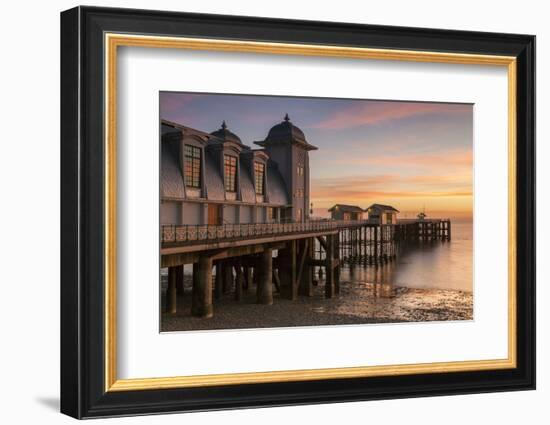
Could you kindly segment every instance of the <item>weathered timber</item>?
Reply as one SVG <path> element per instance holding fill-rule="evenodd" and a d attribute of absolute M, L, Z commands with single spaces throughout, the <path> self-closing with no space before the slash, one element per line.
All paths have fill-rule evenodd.
<path fill-rule="evenodd" d="M 326 251 L 326 262 L 325 267 L 326 271 L 325 286 L 325 298 L 331 298 L 335 295 L 334 278 L 334 266 L 333 262 L 334 258 L 334 237 L 331 235 L 326 235 L 326 242 L 327 246 Z"/>
<path fill-rule="evenodd" d="M 217 300 L 221 299 L 223 293 L 222 276 L 222 269 L 223 269 L 221 261 L 217 261 L 215 267 L 216 271 L 215 280 L 215 299 Z"/>
<path fill-rule="evenodd" d="M 308 254 L 308 250 L 309 240 L 305 239 L 301 248 L 299 266 L 297 276 L 297 281 L 300 281 L 302 276 L 303 271 L 306 264 L 306 259 Z"/>
<path fill-rule="evenodd" d="M 232 268 L 231 262 L 225 260 L 223 264 L 222 279 L 223 294 L 228 294 L 233 289 L 234 283 L 233 266 Z"/>
<path fill-rule="evenodd" d="M 177 296 L 181 296 L 180 297 L 184 295 L 184 265 L 179 266 L 175 267 L 176 271 L 176 290 Z"/>
<path fill-rule="evenodd" d="M 171 266 L 168 270 L 168 286 L 166 296 L 166 313 L 177 313 L 177 300 L 176 291 L 177 293 L 176 284 L 176 268 Z"/>
<path fill-rule="evenodd" d="M 281 295 L 285 298 L 291 300 L 297 299 L 298 292 L 296 275 L 297 275 L 296 259 L 297 241 L 288 241 L 286 248 L 278 251 L 280 257 L 278 261 L 279 269 L 279 275 L 281 283 Z"/>
<path fill-rule="evenodd" d="M 261 254 L 261 264 L 260 277 L 259 282 L 257 288 L 257 303 L 260 304 L 269 305 L 273 304 L 272 272 L 272 251 L 269 247 Z"/>
<path fill-rule="evenodd" d="M 197 281 L 193 284 L 192 304 L 191 312 L 193 316 L 208 318 L 213 316 L 212 293 L 212 273 L 213 261 L 211 256 L 204 255 L 199 258 L 197 272 L 198 276 Z"/>
<path fill-rule="evenodd" d="M 334 257 L 335 255 L 334 262 L 334 282 L 335 294 L 340 294 L 340 274 L 341 270 L 340 261 L 340 240 L 339 235 L 333 236 L 334 246 Z"/>
<path fill-rule="evenodd" d="M 161 250 L 162 255 L 189 253 L 204 251 L 218 250 L 222 251 L 226 249 L 251 246 L 256 245 L 271 244 L 279 242 L 293 241 L 306 238 L 320 236 L 328 234 L 336 234 L 339 229 L 335 228 L 334 229 L 324 230 L 313 232 L 296 233 L 292 234 L 282 234 L 266 235 L 255 239 L 245 238 L 237 240 L 227 241 L 222 240 L 210 242 L 206 241 L 196 244 L 177 244 L 163 243 Z"/>
<path fill-rule="evenodd" d="M 252 284 L 252 267 L 245 265 L 244 268 L 244 290 L 248 290 L 249 288 Z"/>
<path fill-rule="evenodd" d="M 306 240 L 304 244 L 299 273 L 298 282 L 299 287 L 298 290 L 299 295 L 308 296 L 313 296 L 313 266 L 309 265 L 309 260 L 311 260 L 314 254 L 314 238 Z"/>
<path fill-rule="evenodd" d="M 286 246 L 286 242 L 273 242 L 271 243 L 234 247 L 223 249 L 216 249 L 209 251 L 200 252 L 200 251 L 195 252 L 175 253 L 170 254 L 162 253 L 161 258 L 161 267 L 167 267 L 179 265 L 195 263 L 198 262 L 201 255 L 206 254 L 210 256 L 215 260 L 227 259 L 228 258 L 248 256 L 263 252 L 266 246 L 269 246 L 272 250 L 281 249 Z"/>
<path fill-rule="evenodd" d="M 279 276 L 278 269 L 273 269 L 273 277 L 272 275 L 274 285 L 275 285 L 276 290 L 279 294 L 281 291 L 281 287 L 280 280 Z"/>
<path fill-rule="evenodd" d="M 235 267 L 236 272 L 235 285 L 235 300 L 240 301 L 242 298 L 242 294 L 244 282 L 244 275 L 243 270 L 241 265 L 240 264 Z"/>

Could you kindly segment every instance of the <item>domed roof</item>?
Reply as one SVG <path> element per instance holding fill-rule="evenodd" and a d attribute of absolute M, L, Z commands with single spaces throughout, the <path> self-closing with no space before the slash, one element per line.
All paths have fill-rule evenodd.
<path fill-rule="evenodd" d="M 301 144 L 309 150 L 318 149 L 308 143 L 302 130 L 290 121 L 288 114 L 286 114 L 283 121 L 271 128 L 265 140 L 260 142 L 255 142 L 259 145 L 264 146 L 274 143 L 288 142 Z"/>
<path fill-rule="evenodd" d="M 293 139 L 305 142 L 305 136 L 302 130 L 290 122 L 288 114 L 286 114 L 282 122 L 272 127 L 269 132 L 266 140 L 285 140 Z"/>
<path fill-rule="evenodd" d="M 211 135 L 215 136 L 221 139 L 225 142 L 233 142 L 242 145 L 242 142 L 240 138 L 228 129 L 225 121 L 223 121 L 221 127 L 221 128 L 216 131 L 211 133 Z"/>

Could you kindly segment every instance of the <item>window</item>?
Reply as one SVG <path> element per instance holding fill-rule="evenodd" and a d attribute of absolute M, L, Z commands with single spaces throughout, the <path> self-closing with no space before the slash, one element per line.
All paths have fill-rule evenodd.
<path fill-rule="evenodd" d="M 393 222 L 392 217 L 392 213 L 386 213 L 386 223 L 392 224 Z"/>
<path fill-rule="evenodd" d="M 189 187 L 200 188 L 201 162 L 201 149 L 197 147 L 189 145 L 185 145 L 185 184 Z"/>
<path fill-rule="evenodd" d="M 302 221 L 302 217 L 303 215 L 302 210 L 300 207 L 297 211 L 297 221 L 300 222 Z"/>
<path fill-rule="evenodd" d="M 274 216 L 274 208 L 270 207 L 268 207 L 267 210 L 267 216 L 268 220 L 273 220 Z"/>
<path fill-rule="evenodd" d="M 300 198 L 300 197 L 304 197 L 304 190 L 302 189 L 297 189 L 295 193 L 295 197 Z"/>
<path fill-rule="evenodd" d="M 236 178 L 237 162 L 237 158 L 233 156 L 228 155 L 224 155 L 224 182 L 225 190 L 231 192 L 236 192 Z"/>
<path fill-rule="evenodd" d="M 254 165 L 255 186 L 255 190 L 257 195 L 264 195 L 265 188 L 264 187 L 265 166 L 263 163 L 255 162 Z"/>
<path fill-rule="evenodd" d="M 297 167 L 297 175 L 299 176 L 303 176 L 304 174 L 304 166 L 300 164 Z"/>

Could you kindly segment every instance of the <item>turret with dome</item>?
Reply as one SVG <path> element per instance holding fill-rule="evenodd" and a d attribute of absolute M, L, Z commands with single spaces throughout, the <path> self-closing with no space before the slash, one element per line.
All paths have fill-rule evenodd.
<path fill-rule="evenodd" d="M 266 147 L 270 145 L 281 143 L 292 143 L 301 145 L 302 148 L 308 150 L 317 150 L 318 148 L 308 143 L 302 130 L 291 122 L 287 112 L 282 122 L 274 126 L 270 129 L 266 138 L 262 141 L 255 142 L 258 146 Z"/>
<path fill-rule="evenodd" d="M 271 128 L 264 140 L 253 142 L 257 145 L 262 146 L 270 159 L 276 163 L 285 183 L 288 196 L 292 201 L 291 206 L 285 211 L 285 219 L 292 221 L 303 221 L 309 218 L 309 202 L 310 196 L 309 173 L 309 151 L 317 150 L 317 147 L 308 142 L 303 131 L 291 122 L 289 115 L 285 114 L 283 121 Z"/>

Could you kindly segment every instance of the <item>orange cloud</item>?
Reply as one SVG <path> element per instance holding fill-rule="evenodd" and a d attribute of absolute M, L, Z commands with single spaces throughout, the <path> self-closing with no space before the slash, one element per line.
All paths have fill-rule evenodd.
<path fill-rule="evenodd" d="M 432 211 L 446 211 L 445 216 L 471 215 L 473 200 L 473 189 L 471 172 L 454 174 L 438 175 L 419 175 L 411 176 L 391 174 L 379 175 L 370 175 L 342 176 L 330 178 L 314 178 L 311 182 L 311 200 L 316 208 L 323 209 L 331 206 L 336 203 L 358 205 L 364 208 L 373 203 L 379 203 L 390 204 L 402 211 L 419 211 L 425 207 Z"/>
<path fill-rule="evenodd" d="M 432 114 L 455 113 L 471 113 L 472 109 L 472 105 L 429 103 L 389 102 L 378 101 L 374 102 L 359 102 L 343 110 L 338 111 L 323 121 L 313 125 L 313 127 L 325 129 L 338 129 L 359 126 L 369 124 L 376 124 L 385 121 L 405 118 L 413 116 Z"/>

